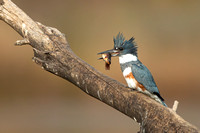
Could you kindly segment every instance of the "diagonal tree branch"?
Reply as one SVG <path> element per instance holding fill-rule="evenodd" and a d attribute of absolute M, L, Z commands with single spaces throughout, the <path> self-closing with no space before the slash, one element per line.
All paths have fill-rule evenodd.
<path fill-rule="evenodd" d="M 34 21 L 28 16 L 10 0 L 4 0 L 0 6 L 0 19 L 7 23 L 9 25 L 23 37 L 23 40 L 18 40 L 15 45 L 20 45 L 29 44 L 33 47 L 34 55 L 33 60 L 38 64 L 44 69 L 52 73 L 69 81 L 78 87 L 89 95 L 103 102 L 126 115 L 135 120 L 140 124 L 141 128 L 141 132 L 176 132 L 195 133 L 200 131 L 197 128 L 186 121 L 178 115 L 171 109 L 167 108 L 156 102 L 149 97 L 135 91 L 131 91 L 126 88 L 120 83 L 104 75 L 89 65 L 74 54 L 69 45 L 65 37 L 61 32 L 54 28 L 42 25 L 42 24 Z"/>

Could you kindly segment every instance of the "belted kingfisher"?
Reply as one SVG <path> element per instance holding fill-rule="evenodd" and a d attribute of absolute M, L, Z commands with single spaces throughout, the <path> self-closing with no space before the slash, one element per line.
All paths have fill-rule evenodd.
<path fill-rule="evenodd" d="M 129 88 L 136 89 L 136 90 L 145 94 L 149 96 L 158 102 L 165 106 L 168 106 L 164 103 L 164 99 L 161 96 L 158 89 L 156 84 L 152 76 L 152 75 L 146 66 L 142 64 L 138 58 L 137 52 L 137 48 L 136 41 L 135 43 L 133 36 L 131 39 L 127 40 L 124 38 L 122 33 L 120 33 L 115 37 L 113 38 L 114 42 L 114 49 L 108 50 L 100 53 L 98 54 L 103 54 L 110 53 L 112 57 L 117 56 L 119 56 L 119 61 L 121 69 L 123 73 L 123 75 L 127 83 Z"/>

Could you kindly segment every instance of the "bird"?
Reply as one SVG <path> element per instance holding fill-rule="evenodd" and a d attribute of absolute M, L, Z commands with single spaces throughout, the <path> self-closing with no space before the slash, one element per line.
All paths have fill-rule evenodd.
<path fill-rule="evenodd" d="M 161 96 L 157 86 L 153 77 L 151 73 L 147 67 L 138 59 L 138 53 L 137 55 L 138 47 L 135 41 L 135 38 L 133 37 L 128 40 L 125 40 L 125 38 L 122 33 L 119 32 L 116 37 L 113 37 L 114 44 L 114 48 L 113 49 L 98 53 L 99 54 L 111 54 L 111 57 L 119 57 L 119 61 L 121 69 L 121 70 L 129 88 L 136 90 L 149 96 L 158 102 L 167 107 L 167 106 L 164 101 L 164 100 Z"/>

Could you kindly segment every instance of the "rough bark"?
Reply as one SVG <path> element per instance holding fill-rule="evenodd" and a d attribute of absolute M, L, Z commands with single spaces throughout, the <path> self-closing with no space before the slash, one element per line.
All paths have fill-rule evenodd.
<path fill-rule="evenodd" d="M 42 66 L 43 69 L 52 73 L 69 81 L 75 85 L 83 91 L 89 95 L 97 99 L 119 111 L 128 116 L 139 123 L 142 128 L 140 132 L 174 132 L 195 133 L 200 131 L 197 128 L 186 121 L 178 115 L 171 108 L 167 108 L 156 102 L 149 97 L 135 91 L 132 91 L 128 89 L 122 84 L 117 81 L 106 76 L 101 73 L 82 60 L 77 56 L 73 52 L 70 47 L 65 37 L 61 32 L 54 28 L 42 25 L 42 24 L 34 21 L 28 16 L 10 0 L 4 0 L 0 6 L 0 19 L 7 23 L 9 25 L 23 37 L 24 39 L 16 42 L 16 45 L 21 45 L 28 44 L 33 47 L 34 54 L 33 61 Z"/>

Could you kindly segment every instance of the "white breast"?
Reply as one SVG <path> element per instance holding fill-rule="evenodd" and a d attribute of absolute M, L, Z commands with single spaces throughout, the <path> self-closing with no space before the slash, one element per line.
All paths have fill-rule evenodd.
<path fill-rule="evenodd" d="M 133 61 L 137 61 L 137 56 L 136 56 L 132 54 L 125 54 L 127 55 L 123 55 L 119 56 L 119 63 L 122 64 Z"/>

